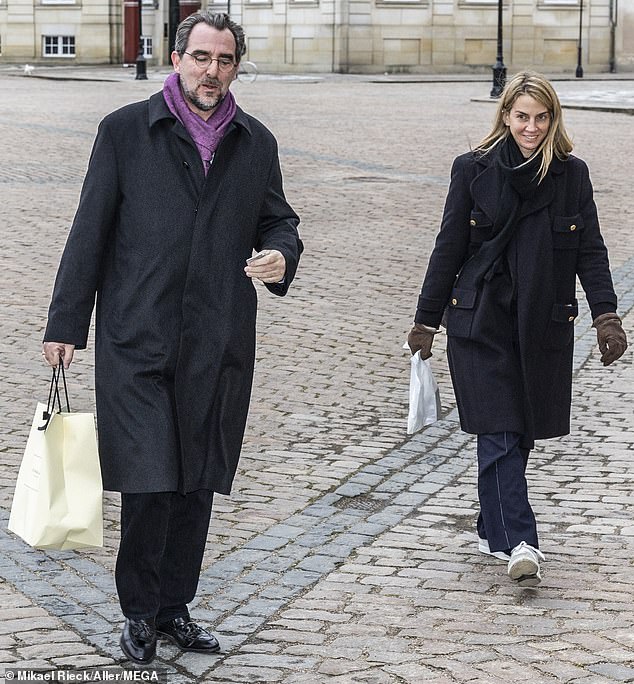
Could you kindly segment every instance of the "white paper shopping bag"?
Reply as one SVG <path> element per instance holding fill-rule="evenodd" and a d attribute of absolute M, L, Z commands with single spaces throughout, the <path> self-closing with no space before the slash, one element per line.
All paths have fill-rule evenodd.
<path fill-rule="evenodd" d="M 50 397 L 48 406 L 38 403 L 16 483 L 8 528 L 33 547 L 64 550 L 103 545 L 102 485 L 97 446 L 94 415 L 90 413 L 57 412 L 51 414 Z"/>

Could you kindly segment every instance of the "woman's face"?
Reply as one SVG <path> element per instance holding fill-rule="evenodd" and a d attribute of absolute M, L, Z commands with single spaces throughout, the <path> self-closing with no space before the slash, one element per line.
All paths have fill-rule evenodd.
<path fill-rule="evenodd" d="M 528 158 L 534 153 L 543 141 L 547 134 L 551 123 L 551 116 L 549 110 L 539 101 L 526 93 L 517 97 L 510 110 L 504 114 L 504 123 L 508 126 L 513 137 L 524 157 Z"/>

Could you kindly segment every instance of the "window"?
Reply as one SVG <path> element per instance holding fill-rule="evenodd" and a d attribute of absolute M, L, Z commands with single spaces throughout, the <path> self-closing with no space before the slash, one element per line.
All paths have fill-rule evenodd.
<path fill-rule="evenodd" d="M 50 56 L 75 57 L 75 36 L 43 36 L 43 56 Z"/>
<path fill-rule="evenodd" d="M 152 37 L 148 36 L 142 36 L 141 38 L 143 50 L 143 56 L 146 58 L 151 58 L 153 54 L 153 42 Z"/>

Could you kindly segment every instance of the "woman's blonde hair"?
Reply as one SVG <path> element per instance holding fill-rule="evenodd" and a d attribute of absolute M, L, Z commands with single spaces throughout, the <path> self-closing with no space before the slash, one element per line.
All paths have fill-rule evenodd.
<path fill-rule="evenodd" d="M 504 116 L 510 112 L 517 98 L 522 95 L 528 95 L 539 102 L 548 109 L 550 116 L 550 126 L 546 136 L 536 153 L 542 152 L 542 160 L 538 171 L 539 183 L 544 179 L 554 155 L 561 160 L 566 160 L 573 148 L 573 144 L 564 127 L 561 106 L 558 96 L 549 81 L 543 75 L 530 71 L 524 71 L 515 75 L 507 84 L 499 100 L 491 132 L 480 142 L 475 151 L 485 155 L 510 135 L 509 127 L 505 124 Z"/>

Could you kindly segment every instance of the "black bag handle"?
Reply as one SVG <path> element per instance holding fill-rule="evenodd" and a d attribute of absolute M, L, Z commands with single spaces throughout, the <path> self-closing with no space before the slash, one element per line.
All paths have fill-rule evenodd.
<path fill-rule="evenodd" d="M 57 403 L 58 412 L 62 412 L 62 407 L 59 389 L 59 378 L 61 374 L 67 412 L 71 412 L 64 368 L 61 358 L 57 367 L 53 367 L 51 380 L 49 388 L 49 392 L 46 411 L 43 412 L 43 419 L 45 422 L 43 425 L 38 427 L 38 430 L 45 431 L 49 424 L 55 410 L 55 406 Z"/>
<path fill-rule="evenodd" d="M 66 381 L 65 370 L 61 358 L 60 359 L 58 367 L 61 373 L 62 377 L 64 393 L 66 404 L 66 409 L 70 414 L 71 410 L 69 400 L 69 398 Z M 59 378 L 59 372 L 58 375 Z M 61 405 L 60 408 L 61 411 Z"/>

